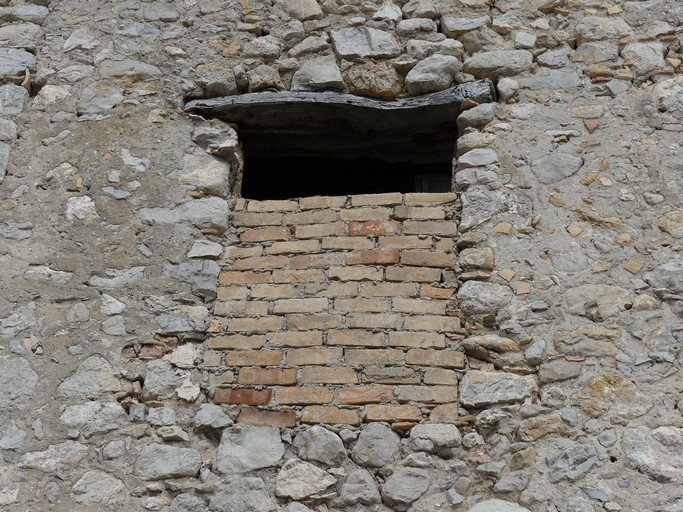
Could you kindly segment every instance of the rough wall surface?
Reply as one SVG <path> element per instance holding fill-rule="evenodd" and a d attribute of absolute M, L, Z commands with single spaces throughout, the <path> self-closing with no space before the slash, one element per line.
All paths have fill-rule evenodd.
<path fill-rule="evenodd" d="M 683 131 L 682 6 L 674 0 L 620 1 L 586 0 L 349 2 L 180 0 L 173 2 L 40 0 L 30 3 L 0 1 L 0 199 L 0 264 L 3 293 L 0 297 L 0 506 L 3 510 L 340 511 L 436 510 L 566 512 L 683 510 L 683 304 L 681 135 Z M 468 106 L 459 119 L 453 191 L 436 201 L 408 194 L 295 199 L 275 204 L 234 198 L 241 165 L 238 135 L 231 127 L 182 112 L 186 99 L 272 90 L 338 91 L 384 99 L 424 94 L 483 77 L 495 80 L 499 102 Z"/>

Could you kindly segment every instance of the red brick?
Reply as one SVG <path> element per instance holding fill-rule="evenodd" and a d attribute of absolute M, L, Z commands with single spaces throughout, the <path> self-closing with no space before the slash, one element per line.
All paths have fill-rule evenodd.
<path fill-rule="evenodd" d="M 391 266 L 386 269 L 385 276 L 388 281 L 426 282 L 428 283 L 439 282 L 441 281 L 441 269 L 426 267 Z"/>
<path fill-rule="evenodd" d="M 242 272 L 238 271 L 222 271 L 219 276 L 219 285 L 247 284 L 258 283 L 265 283 L 269 282 L 271 276 L 271 272 L 260 272 L 246 271 Z"/>
<path fill-rule="evenodd" d="M 224 349 L 235 349 L 240 350 L 257 349 L 262 347 L 265 341 L 265 337 L 260 335 L 253 336 L 237 335 L 228 335 L 224 336 L 221 336 L 209 339 L 208 346 L 211 349 L 219 350 Z"/>
<path fill-rule="evenodd" d="M 391 405 L 369 405 L 365 407 L 365 421 L 383 421 L 387 422 L 402 421 L 421 421 L 422 415 L 419 408 L 414 406 L 406 405 L 395 406 Z"/>
<path fill-rule="evenodd" d="M 372 250 L 353 252 L 346 255 L 346 265 L 391 265 L 399 262 L 400 252 L 396 249 L 391 250 Z"/>
<path fill-rule="evenodd" d="M 398 221 L 390 221 L 374 220 L 365 222 L 357 221 L 353 221 L 348 224 L 348 232 L 349 236 L 377 236 L 398 233 L 402 224 Z"/>
<path fill-rule="evenodd" d="M 300 349 L 291 349 L 287 351 L 287 366 L 326 365 L 338 364 L 342 359 L 342 348 L 302 348 Z"/>
<path fill-rule="evenodd" d="M 381 347 L 384 345 L 384 334 L 357 329 L 351 330 L 329 330 L 327 338 L 327 345 L 358 346 Z"/>
<path fill-rule="evenodd" d="M 313 314 L 311 315 L 290 315 L 286 316 L 286 325 L 288 330 L 312 330 L 336 328 L 340 326 L 342 319 L 340 315 L 317 314 L 318 315 Z"/>
<path fill-rule="evenodd" d="M 296 412 L 292 410 L 269 411 L 252 408 L 242 408 L 237 418 L 237 423 L 246 424 L 257 426 L 273 426 L 283 428 L 292 428 L 296 426 Z"/>
<path fill-rule="evenodd" d="M 297 369 L 273 369 L 251 368 L 241 368 L 238 377 L 238 383 L 244 385 L 295 385 L 297 382 Z"/>
<path fill-rule="evenodd" d="M 267 405 L 271 401 L 272 392 L 270 389 L 260 390 L 243 388 L 242 389 L 217 388 L 214 397 L 214 403 L 219 404 L 263 405 Z"/>
<path fill-rule="evenodd" d="M 457 398 L 457 386 L 416 386 L 406 385 L 398 387 L 399 391 L 398 401 L 403 402 L 436 403 L 445 403 L 456 402 Z"/>
<path fill-rule="evenodd" d="M 347 364 L 359 366 L 376 365 L 403 364 L 404 360 L 404 350 L 383 348 L 381 349 L 345 349 L 345 360 Z"/>
<path fill-rule="evenodd" d="M 318 331 L 285 331 L 273 333 L 268 336 L 269 345 L 279 347 L 299 347 L 322 346 L 322 332 Z"/>
<path fill-rule="evenodd" d="M 463 369 L 465 365 L 464 356 L 462 352 L 451 350 L 414 349 L 412 349 L 407 352 L 406 364 Z"/>
<path fill-rule="evenodd" d="M 288 227 L 281 227 L 269 227 L 250 229 L 245 230 L 239 235 L 240 241 L 245 242 L 278 241 L 286 241 L 290 239 L 291 235 L 291 229 Z"/>
<path fill-rule="evenodd" d="M 226 366 L 279 366 L 282 361 L 282 351 L 264 350 L 246 350 L 244 351 L 229 351 L 226 358 Z"/>
<path fill-rule="evenodd" d="M 445 348 L 445 335 L 443 334 L 430 332 L 389 332 L 389 346 L 396 347 L 425 348 Z"/>
<path fill-rule="evenodd" d="M 391 402 L 393 398 L 393 386 L 366 386 L 348 387 L 342 388 L 337 391 L 337 399 L 340 404 L 353 405 L 358 405 L 376 403 L 384 403 Z"/>
<path fill-rule="evenodd" d="M 456 255 L 443 252 L 415 250 L 405 250 L 401 252 L 401 264 L 405 265 L 444 268 L 452 268 L 456 262 Z"/>
<path fill-rule="evenodd" d="M 341 424 L 356 426 L 360 425 L 360 418 L 357 410 L 341 409 L 336 407 L 314 406 L 306 406 L 303 410 L 301 419 L 302 423 L 313 424 L 321 423 L 334 425 Z"/>
<path fill-rule="evenodd" d="M 306 367 L 301 370 L 302 374 L 302 383 L 307 384 L 358 384 L 358 379 L 357 373 L 354 369 L 345 367 L 343 368 L 317 367 Z"/>
<path fill-rule="evenodd" d="M 333 399 L 333 389 L 326 387 L 285 387 L 276 389 L 276 402 L 282 405 L 296 405 L 325 404 L 330 403 Z"/>

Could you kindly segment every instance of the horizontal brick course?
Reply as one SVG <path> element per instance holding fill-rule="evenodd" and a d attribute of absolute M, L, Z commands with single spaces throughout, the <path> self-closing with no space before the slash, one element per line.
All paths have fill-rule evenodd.
<path fill-rule="evenodd" d="M 384 275 L 384 270 L 381 268 L 358 266 L 352 267 L 337 266 L 329 268 L 328 272 L 328 276 L 330 280 L 349 281 L 379 281 L 383 279 Z"/>
<path fill-rule="evenodd" d="M 323 339 L 323 333 L 320 331 L 311 330 L 313 331 L 288 331 L 272 333 L 268 335 L 268 341 L 269 345 L 277 347 L 300 347 L 321 346 Z"/>
<path fill-rule="evenodd" d="M 280 284 L 287 283 L 298 283 L 315 282 L 320 283 L 325 282 L 325 275 L 323 269 L 311 269 L 307 270 L 303 269 L 304 270 L 273 270 L 271 282 Z"/>
<path fill-rule="evenodd" d="M 407 220 L 403 222 L 403 233 L 408 235 L 413 234 L 417 234 L 447 236 L 455 236 L 457 233 L 457 223 L 450 221 L 423 221 Z"/>
<path fill-rule="evenodd" d="M 266 253 L 272 255 L 289 254 L 308 253 L 317 252 L 320 248 L 320 242 L 317 240 L 307 240 L 303 241 L 274 242 L 271 246 L 266 248 Z"/>
<path fill-rule="evenodd" d="M 389 346 L 396 347 L 423 348 L 443 348 L 446 346 L 444 334 L 432 332 L 389 332 Z"/>
<path fill-rule="evenodd" d="M 366 421 L 383 421 L 387 422 L 404 421 L 414 421 L 419 422 L 422 418 L 421 410 L 417 407 L 409 405 L 402 405 L 398 406 L 390 405 L 369 405 L 365 407 L 365 417 Z"/>
<path fill-rule="evenodd" d="M 336 211 L 328 209 L 324 209 L 322 210 L 312 210 L 296 213 L 287 213 L 285 216 L 285 224 L 297 225 L 318 224 L 330 223 L 338 220 L 338 215 Z"/>
<path fill-rule="evenodd" d="M 342 363 L 343 352 L 341 348 L 302 348 L 300 349 L 291 349 L 287 351 L 287 364 L 290 366 L 317 365 L 332 365 Z"/>
<path fill-rule="evenodd" d="M 247 204 L 247 211 L 252 212 L 268 212 L 291 211 L 296 210 L 298 206 L 298 201 L 294 200 L 250 200 Z"/>
<path fill-rule="evenodd" d="M 345 224 L 342 222 L 333 222 L 335 223 L 300 225 L 295 227 L 294 231 L 296 238 L 302 239 L 317 238 L 334 235 L 343 235 L 345 232 Z"/>
<path fill-rule="evenodd" d="M 391 250 L 372 250 L 352 252 L 346 255 L 346 265 L 387 265 L 398 264 L 400 257 L 399 250 L 393 249 Z"/>
<path fill-rule="evenodd" d="M 360 425 L 360 417 L 357 410 L 343 409 L 335 407 L 315 406 L 308 406 L 303 408 L 301 419 L 302 423 L 311 424 L 318 424 L 322 423 L 331 425 L 338 424 L 342 424 L 354 426 Z"/>
<path fill-rule="evenodd" d="M 397 312 L 402 313 L 425 314 L 445 315 L 446 311 L 446 301 L 416 299 L 396 297 L 392 301 L 391 310 Z"/>
<path fill-rule="evenodd" d="M 381 347 L 384 345 L 384 334 L 380 332 L 373 332 L 360 329 L 344 330 L 339 330 L 336 329 L 328 331 L 327 337 L 327 345 L 354 346 Z"/>
<path fill-rule="evenodd" d="M 236 271 L 222 271 L 219 275 L 219 285 L 249 284 L 256 283 L 265 283 L 269 282 L 271 276 L 271 272 Z"/>
<path fill-rule="evenodd" d="M 284 256 L 259 256 L 255 257 L 252 257 L 235 260 L 232 265 L 233 270 L 264 270 L 284 268 L 288 265 L 288 259 Z"/>
<path fill-rule="evenodd" d="M 247 389 L 232 389 L 220 388 L 216 390 L 214 397 L 214 403 L 219 404 L 266 405 L 270 402 L 272 395 L 272 390 L 268 389 L 263 390 Z"/>
<path fill-rule="evenodd" d="M 457 194 L 449 192 L 447 193 L 405 193 L 405 204 L 411 206 L 431 205 L 452 203 L 457 200 Z"/>
<path fill-rule="evenodd" d="M 381 249 L 428 249 L 432 247 L 433 243 L 432 237 L 412 235 L 405 235 L 401 236 L 380 236 L 378 239 L 378 247 Z"/>
<path fill-rule="evenodd" d="M 394 388 L 391 386 L 376 385 L 378 386 L 366 386 L 346 387 L 342 388 L 337 391 L 337 399 L 340 404 L 349 405 L 355 405 L 381 403 L 386 403 L 392 401 Z"/>
<path fill-rule="evenodd" d="M 283 353 L 281 351 L 265 350 L 247 350 L 243 351 L 229 351 L 226 357 L 226 366 L 279 366 L 282 362 Z"/>
<path fill-rule="evenodd" d="M 265 342 L 265 336 L 263 335 L 245 336 L 247 335 L 232 334 L 234 335 L 227 335 L 210 338 L 208 342 L 208 348 L 219 350 L 224 349 L 244 349 L 244 350 L 261 348 Z"/>
<path fill-rule="evenodd" d="M 235 212 L 231 219 L 232 225 L 239 227 L 251 227 L 274 226 L 279 226 L 283 224 L 283 217 L 281 213 L 262 213 L 246 212 Z"/>
<path fill-rule="evenodd" d="M 441 207 L 428 207 L 406 206 L 397 206 L 394 211 L 394 218 L 404 220 L 408 219 L 419 220 L 443 220 L 445 217 L 445 210 Z"/>
<path fill-rule="evenodd" d="M 269 303 L 267 302 L 242 300 L 238 301 L 232 301 L 217 301 L 214 306 L 214 315 L 223 316 L 266 316 L 268 313 Z"/>
<path fill-rule="evenodd" d="M 309 313 L 326 312 L 328 309 L 328 300 L 324 298 L 307 298 L 303 299 L 283 299 L 274 301 L 273 312 L 275 314 L 300 313 Z"/>
<path fill-rule="evenodd" d="M 334 300 L 333 307 L 336 311 L 343 312 L 386 312 L 389 308 L 389 300 L 376 298 L 375 299 L 358 297 L 352 298 L 340 298 Z"/>
<path fill-rule="evenodd" d="M 450 253 L 421 250 L 405 250 L 401 252 L 400 262 L 404 265 L 429 267 L 448 268 L 452 268 L 456 262 L 456 256 Z"/>
<path fill-rule="evenodd" d="M 280 330 L 283 326 L 283 321 L 282 317 L 272 316 L 264 316 L 256 318 L 232 318 L 228 320 L 228 328 L 230 331 L 243 332 L 266 332 Z"/>
<path fill-rule="evenodd" d="M 377 367 L 369 366 L 364 369 L 361 375 L 361 383 L 398 384 L 420 384 L 420 375 L 414 370 L 410 368 L 400 367 Z"/>
<path fill-rule="evenodd" d="M 403 364 L 405 357 L 404 350 L 383 348 L 384 349 L 346 349 L 344 357 L 347 364 L 356 366 L 379 365 Z"/>
<path fill-rule="evenodd" d="M 395 281 L 422 282 L 432 283 L 441 281 L 441 271 L 439 268 L 421 267 L 408 267 L 410 266 L 401 267 L 393 266 L 386 269 L 385 276 L 388 281 Z"/>
<path fill-rule="evenodd" d="M 271 426 L 283 428 L 292 428 L 296 426 L 296 412 L 292 410 L 269 411 L 252 408 L 242 408 L 237 418 L 237 423 L 247 424 L 257 426 Z"/>
<path fill-rule="evenodd" d="M 358 383 L 358 378 L 357 373 L 354 369 L 346 367 L 333 368 L 327 367 L 306 367 L 301 370 L 301 380 L 303 384 L 354 384 Z"/>
<path fill-rule="evenodd" d="M 398 221 L 391 221 L 373 220 L 371 221 L 353 221 L 348 224 L 348 232 L 349 236 L 378 236 L 398 233 L 401 228 L 401 223 Z"/>
<path fill-rule="evenodd" d="M 352 329 L 358 328 L 365 329 L 397 329 L 403 318 L 400 314 L 382 313 L 349 313 L 346 317 L 346 327 Z"/>
<path fill-rule="evenodd" d="M 369 238 L 353 237 L 324 237 L 322 240 L 322 249 L 327 250 L 364 250 L 373 249 L 375 245 L 375 241 Z"/>
<path fill-rule="evenodd" d="M 286 328 L 290 330 L 305 330 L 333 329 L 340 326 L 343 318 L 339 315 L 321 314 L 313 314 L 309 315 L 301 314 L 286 315 Z"/>
<path fill-rule="evenodd" d="M 248 229 L 239 234 L 240 241 L 245 242 L 279 241 L 285 241 L 290 239 L 291 235 L 291 231 L 289 227 L 266 227 L 262 228 Z"/>
<path fill-rule="evenodd" d="M 416 402 L 428 404 L 431 403 L 447 403 L 457 401 L 457 387 L 453 386 L 420 386 L 402 385 L 398 387 L 398 402 Z"/>
<path fill-rule="evenodd" d="M 275 400 L 278 404 L 288 405 L 326 404 L 332 402 L 334 394 L 333 389 L 321 386 L 312 387 L 311 385 L 306 387 L 285 387 L 276 389 Z"/>
<path fill-rule="evenodd" d="M 453 316 L 422 315 L 424 316 L 409 316 L 405 317 L 404 325 L 404 329 L 409 330 L 431 331 L 446 332 L 457 332 L 460 328 L 460 318 Z"/>
<path fill-rule="evenodd" d="M 250 368 L 240 368 L 238 376 L 238 383 L 244 385 L 295 385 L 297 382 L 297 369 L 272 369 Z"/>
<path fill-rule="evenodd" d="M 358 221 L 381 220 L 390 220 L 392 209 L 381 207 L 375 208 L 358 208 L 344 209 L 339 212 L 340 219 L 347 221 Z"/>
<path fill-rule="evenodd" d="M 407 354 L 406 359 L 407 364 L 426 366 L 432 366 L 448 368 L 456 368 L 460 369 L 464 368 L 465 364 L 464 353 L 452 350 L 415 349 L 410 349 Z"/>

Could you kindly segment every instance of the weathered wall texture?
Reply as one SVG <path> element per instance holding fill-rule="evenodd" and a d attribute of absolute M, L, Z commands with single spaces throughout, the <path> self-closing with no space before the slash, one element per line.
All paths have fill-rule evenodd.
<path fill-rule="evenodd" d="M 620 1 L 596 0 L 416 0 L 392 2 L 178 0 L 173 2 L 50 0 L 0 2 L 0 280 L 0 510 L 161 510 L 197 512 L 454 510 L 538 512 L 683 511 L 683 212 L 683 78 L 681 74 L 683 7 L 675 0 Z M 269 90 L 336 91 L 387 99 L 432 92 L 483 77 L 496 82 L 498 103 L 464 105 L 454 168 L 454 194 L 350 196 L 250 202 L 230 195 L 239 174 L 238 134 L 224 124 L 184 113 L 186 100 Z"/>

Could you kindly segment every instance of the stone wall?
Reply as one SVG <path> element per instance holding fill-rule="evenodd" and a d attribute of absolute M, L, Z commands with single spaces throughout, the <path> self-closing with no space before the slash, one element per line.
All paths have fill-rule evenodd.
<path fill-rule="evenodd" d="M 0 506 L 1 510 L 342 511 L 436 510 L 565 512 L 620 511 L 676 512 L 683 509 L 683 380 L 681 373 L 683 330 L 681 133 L 683 129 L 681 57 L 683 10 L 677 1 L 537 0 L 415 0 L 395 2 L 316 0 L 36 1 L 0 1 L 0 264 L 3 293 L 0 297 Z M 185 112 L 188 100 L 275 90 L 336 91 L 386 100 L 430 93 L 486 77 L 497 85 L 497 103 L 462 102 L 451 194 L 295 198 L 280 203 L 237 198 L 241 169 L 239 128 Z"/>

